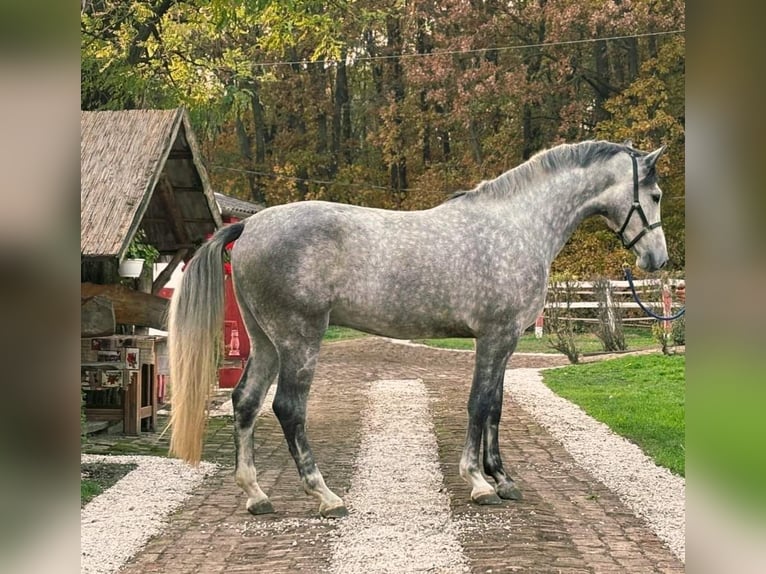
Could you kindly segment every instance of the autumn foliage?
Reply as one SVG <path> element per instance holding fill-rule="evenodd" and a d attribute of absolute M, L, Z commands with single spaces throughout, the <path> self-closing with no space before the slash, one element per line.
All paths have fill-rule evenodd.
<path fill-rule="evenodd" d="M 101 0 L 82 3 L 82 109 L 187 106 L 195 124 L 214 188 L 222 193 L 271 204 L 312 198 L 396 209 L 419 209 L 436 205 L 456 190 L 467 189 L 522 162 L 538 150 L 563 142 L 589 139 L 632 140 L 637 147 L 649 150 L 664 144 L 669 146 L 659 165 L 663 190 L 663 219 L 673 268 L 684 267 L 684 125 L 685 29 L 684 3 L 676 0 L 534 0 L 509 3 L 492 0 L 444 0 L 439 2 L 361 0 L 276 2 L 264 0 Z M 582 276 L 619 274 L 621 261 L 630 258 L 601 222 L 591 221 L 577 232 L 553 267 Z"/>

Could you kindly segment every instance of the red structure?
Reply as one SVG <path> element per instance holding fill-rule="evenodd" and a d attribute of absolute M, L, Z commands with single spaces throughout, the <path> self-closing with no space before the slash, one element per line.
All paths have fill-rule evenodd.
<path fill-rule="evenodd" d="M 245 362 L 250 352 L 250 342 L 236 301 L 230 267 L 226 264 L 225 269 L 225 312 L 223 330 L 225 348 L 223 364 L 219 370 L 219 388 L 232 388 L 236 385 L 243 370 Z"/>
<path fill-rule="evenodd" d="M 230 264 L 226 263 L 224 267 L 224 321 L 223 326 L 224 356 L 219 372 L 219 388 L 232 388 L 236 386 L 250 352 L 250 343 L 235 297 Z M 173 292 L 173 288 L 164 288 L 157 294 L 169 299 Z"/>
<path fill-rule="evenodd" d="M 236 300 L 231 272 L 231 264 L 227 262 L 224 266 L 224 321 L 223 327 L 224 356 L 219 372 L 219 388 L 231 388 L 235 387 L 242 373 L 246 361 L 250 353 L 251 345 Z M 215 193 L 215 198 L 220 208 L 224 225 L 237 222 L 261 210 L 263 206 L 240 200 Z M 166 288 L 160 291 L 159 295 L 169 298 L 174 290 Z M 227 245 L 227 250 L 231 249 L 234 243 Z"/>

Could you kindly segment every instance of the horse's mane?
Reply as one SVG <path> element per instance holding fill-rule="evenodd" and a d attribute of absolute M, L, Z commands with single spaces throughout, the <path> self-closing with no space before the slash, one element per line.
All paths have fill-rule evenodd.
<path fill-rule="evenodd" d="M 494 197 L 511 195 L 517 190 L 528 186 L 543 176 L 553 173 L 562 169 L 577 167 L 587 167 L 597 162 L 604 161 L 623 151 L 628 151 L 632 153 L 641 153 L 626 145 L 618 144 L 606 141 L 586 141 L 581 143 L 569 144 L 562 144 L 549 149 L 538 152 L 525 162 L 507 171 L 495 179 L 480 182 L 475 188 L 469 191 L 459 191 L 453 194 L 447 201 L 458 198 L 472 199 L 482 197 Z"/>

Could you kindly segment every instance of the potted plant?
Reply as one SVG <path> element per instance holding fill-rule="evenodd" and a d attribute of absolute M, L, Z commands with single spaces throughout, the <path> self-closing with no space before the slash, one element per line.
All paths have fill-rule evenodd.
<path fill-rule="evenodd" d="M 131 277 L 135 278 L 140 276 L 143 268 L 151 269 L 152 265 L 159 257 L 159 253 L 155 247 L 148 243 L 145 232 L 141 228 L 134 236 L 127 250 L 126 256 L 120 264 L 119 269 L 120 276 L 125 277 Z"/>

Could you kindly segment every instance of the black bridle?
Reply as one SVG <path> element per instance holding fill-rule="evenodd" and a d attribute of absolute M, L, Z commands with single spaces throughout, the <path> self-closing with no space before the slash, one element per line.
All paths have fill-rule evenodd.
<path fill-rule="evenodd" d="M 621 228 L 616 232 L 626 250 L 632 248 L 645 234 L 654 229 L 661 227 L 661 221 L 650 224 L 642 207 L 639 201 L 639 190 L 637 157 L 634 153 L 628 152 L 631 158 L 633 171 L 633 202 Z M 638 214 L 643 224 L 642 230 L 630 241 L 626 240 L 624 233 L 634 213 Z"/>
<path fill-rule="evenodd" d="M 633 171 L 633 202 L 624 222 L 617 234 L 626 249 L 630 249 L 634 245 L 647 233 L 652 230 L 661 227 L 661 222 L 659 221 L 649 225 L 648 219 L 639 201 L 639 191 L 638 174 L 637 157 L 634 153 L 628 152 L 631 158 Z M 658 320 L 667 321 L 678 319 L 685 314 L 685 307 L 681 309 L 676 313 L 669 316 L 662 316 L 655 313 L 644 305 L 641 301 L 636 291 L 632 275 L 627 264 L 624 268 L 625 277 L 629 284 L 633 297 L 643 311 L 648 315 Z M 643 224 L 642 230 L 629 242 L 624 238 L 624 232 L 629 223 L 634 212 L 637 212 Z"/>

